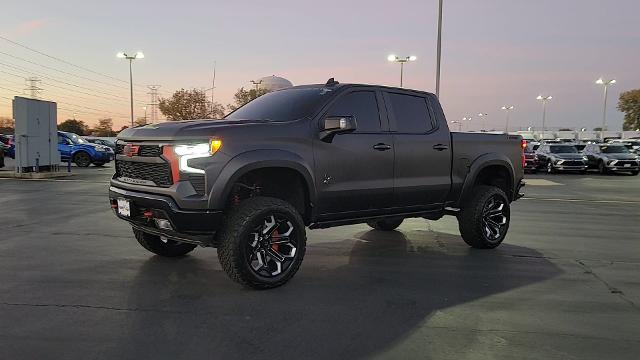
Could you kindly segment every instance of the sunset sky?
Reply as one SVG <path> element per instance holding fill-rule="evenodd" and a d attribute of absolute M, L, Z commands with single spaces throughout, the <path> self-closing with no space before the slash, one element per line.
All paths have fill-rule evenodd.
<path fill-rule="evenodd" d="M 251 86 L 250 80 L 273 74 L 287 78 L 295 84 L 320 83 L 334 76 L 338 81 L 392 85 L 399 84 L 399 65 L 385 61 L 388 54 L 416 55 L 418 60 L 405 66 L 405 86 L 434 92 L 437 0 L 355 1 L 188 1 L 34 1 L 5 1 L 0 12 L 0 36 L 92 71 L 86 71 L 0 39 L 0 116 L 11 116 L 10 98 L 23 92 L 26 77 L 38 75 L 43 98 L 59 101 L 59 122 L 74 115 L 92 125 L 100 117 L 112 117 L 117 128 L 128 123 L 129 110 L 128 69 L 126 62 L 115 57 L 116 52 L 142 50 L 147 57 L 134 63 L 136 116 L 143 116 L 142 106 L 150 101 L 145 85 L 159 84 L 164 97 L 178 88 L 210 88 L 213 62 L 218 62 L 215 100 L 227 105 L 238 88 Z M 640 87 L 640 0 L 444 0 L 444 12 L 442 86 L 441 100 L 450 121 L 481 112 L 490 114 L 487 121 L 491 127 L 503 128 L 505 118 L 499 107 L 503 105 L 515 105 L 510 121 L 513 127 L 540 126 L 541 104 L 534 98 L 539 94 L 551 94 L 554 98 L 548 105 L 548 127 L 599 127 L 602 108 L 602 87 L 594 83 L 598 77 L 615 78 L 619 82 L 610 88 L 608 117 L 611 129 L 621 129 L 622 115 L 614 109 L 620 92 Z M 473 119 L 470 129 L 479 129 L 479 120 Z"/>

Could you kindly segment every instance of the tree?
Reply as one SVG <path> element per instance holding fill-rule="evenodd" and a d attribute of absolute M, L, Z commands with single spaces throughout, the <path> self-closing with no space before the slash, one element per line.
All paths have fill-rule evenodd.
<path fill-rule="evenodd" d="M 230 104 L 227 106 L 230 111 L 234 111 L 249 102 L 269 92 L 267 89 L 261 88 L 246 90 L 244 88 L 240 88 L 234 95 L 234 104 Z"/>
<path fill-rule="evenodd" d="M 58 130 L 77 134 L 82 136 L 88 134 L 89 128 L 83 121 L 79 120 L 72 119 L 67 119 L 58 125 Z"/>
<path fill-rule="evenodd" d="M 5 134 L 9 134 L 14 133 L 15 125 L 15 123 L 13 119 L 6 117 L 0 117 L 0 133 Z"/>
<path fill-rule="evenodd" d="M 94 136 L 111 137 L 115 135 L 115 133 L 113 130 L 113 120 L 110 118 L 103 118 L 105 119 L 100 119 L 98 120 L 98 124 L 93 130 L 92 128 L 92 133 Z"/>
<path fill-rule="evenodd" d="M 602 127 L 597 127 L 593 128 L 593 131 L 598 132 L 602 131 Z"/>
<path fill-rule="evenodd" d="M 631 90 L 621 93 L 618 102 L 617 109 L 625 114 L 624 117 L 623 130 L 634 130 L 640 128 L 640 89 L 634 89 L 636 90 Z"/>
<path fill-rule="evenodd" d="M 212 103 L 207 98 L 204 91 L 196 89 L 190 90 L 180 89 L 173 94 L 171 98 L 161 98 L 159 102 L 159 110 L 171 121 L 199 119 L 223 118 L 224 114 L 224 109 L 222 105 L 218 103 Z"/>
<path fill-rule="evenodd" d="M 573 129 L 567 128 L 560 128 L 559 131 L 573 131 Z"/>
<path fill-rule="evenodd" d="M 134 121 L 134 127 L 136 127 L 143 126 L 147 124 L 147 119 L 143 116 L 139 117 Z"/>

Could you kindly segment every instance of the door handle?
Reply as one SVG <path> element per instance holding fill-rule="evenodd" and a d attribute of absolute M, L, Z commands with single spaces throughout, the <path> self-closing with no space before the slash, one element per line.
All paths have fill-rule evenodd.
<path fill-rule="evenodd" d="M 447 150 L 449 148 L 448 145 L 442 144 L 437 144 L 433 146 L 433 149 L 439 151 Z"/>
<path fill-rule="evenodd" d="M 386 144 L 382 143 L 377 143 L 379 144 L 373 145 L 373 149 L 380 151 L 384 151 L 389 150 L 392 148 L 391 145 Z"/>

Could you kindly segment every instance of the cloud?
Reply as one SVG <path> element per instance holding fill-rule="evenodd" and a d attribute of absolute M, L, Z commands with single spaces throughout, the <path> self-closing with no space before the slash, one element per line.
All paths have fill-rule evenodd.
<path fill-rule="evenodd" d="M 27 35 L 45 26 L 47 21 L 43 19 L 35 19 L 27 21 L 18 24 L 16 27 L 11 33 L 13 36 Z"/>

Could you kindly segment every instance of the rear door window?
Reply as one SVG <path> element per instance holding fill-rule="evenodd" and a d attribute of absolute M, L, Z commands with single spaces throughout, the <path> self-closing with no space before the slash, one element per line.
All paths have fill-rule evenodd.
<path fill-rule="evenodd" d="M 389 100 L 391 109 L 387 109 L 391 111 L 395 120 L 395 130 L 400 133 L 406 133 L 423 134 L 429 132 L 435 128 L 430 115 L 425 97 L 396 93 L 386 93 Z"/>

